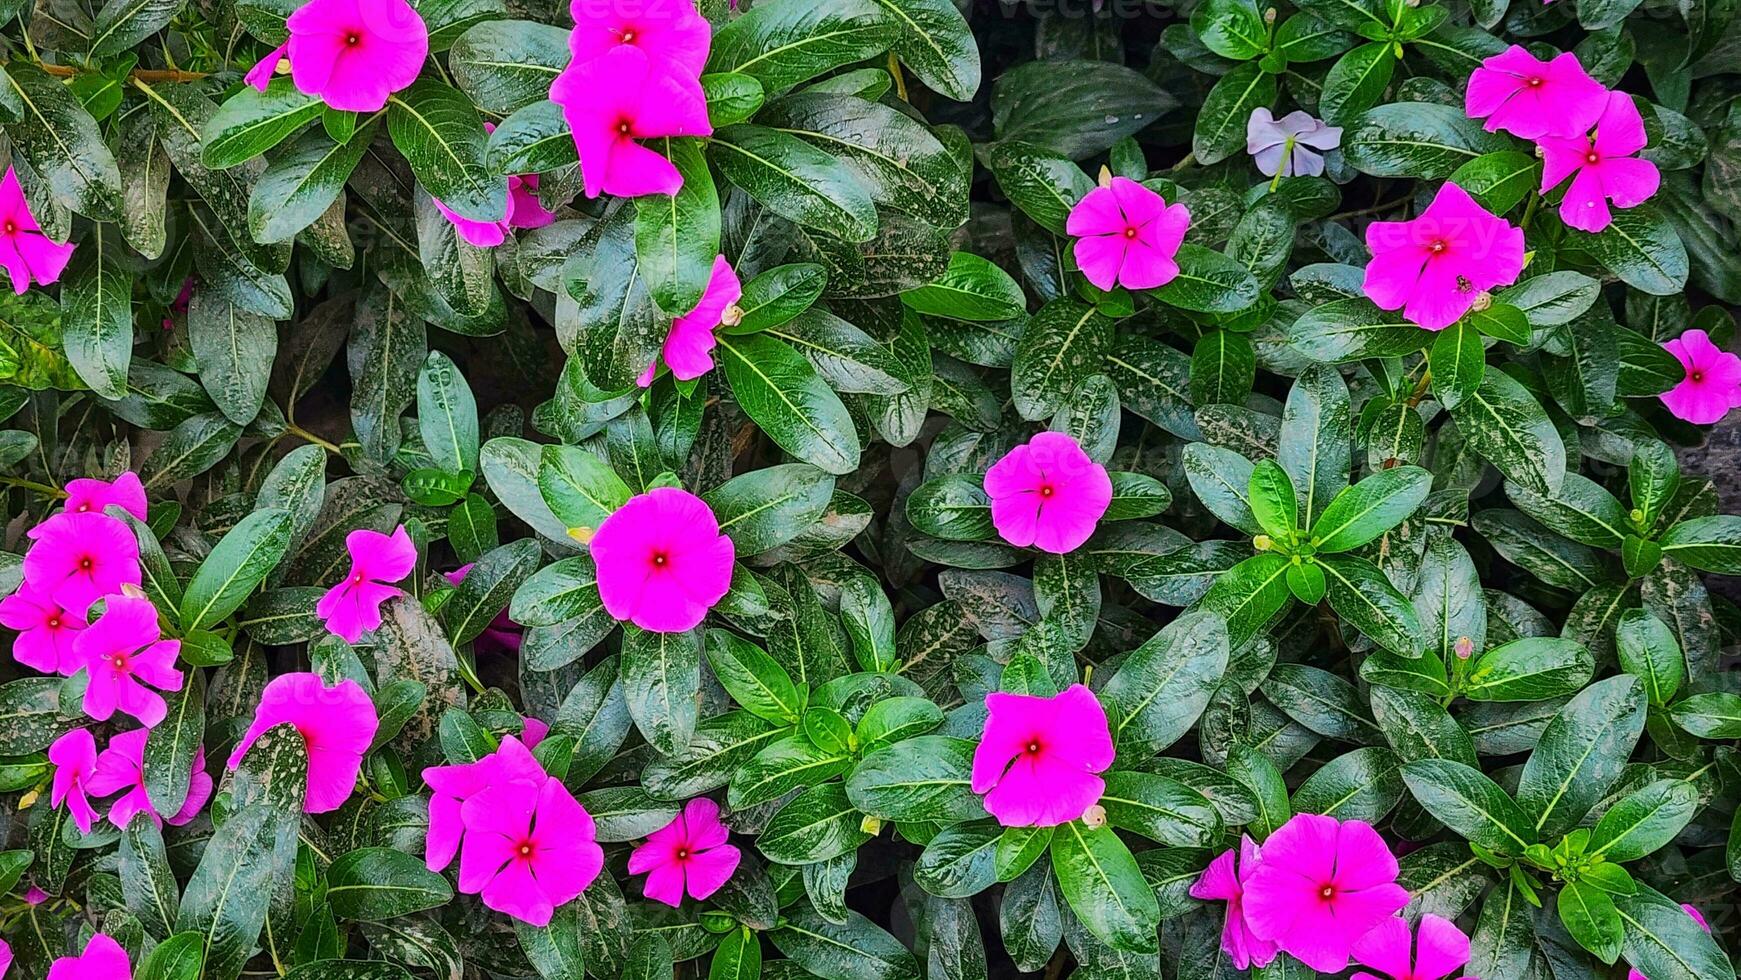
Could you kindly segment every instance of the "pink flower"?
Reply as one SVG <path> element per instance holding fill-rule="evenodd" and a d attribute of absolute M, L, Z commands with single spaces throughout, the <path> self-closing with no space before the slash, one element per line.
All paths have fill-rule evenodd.
<path fill-rule="evenodd" d="M 78 728 L 67 732 L 52 743 L 47 753 L 49 761 L 55 766 L 52 782 L 50 804 L 57 808 L 65 804 L 79 829 L 88 835 L 97 815 L 87 796 L 87 784 L 95 773 L 97 754 L 94 737 L 88 729 Z"/>
<path fill-rule="evenodd" d="M 365 632 L 377 629 L 381 623 L 380 605 L 387 600 L 405 594 L 391 584 L 401 580 L 411 573 L 417 561 L 416 548 L 402 524 L 390 536 L 368 529 L 353 530 L 346 536 L 346 546 L 352 560 L 350 571 L 345 578 L 330 588 L 317 603 L 316 611 L 325 621 L 328 630 L 354 645 Z"/>
<path fill-rule="evenodd" d="M 1474 304 L 1480 292 L 1513 283 L 1522 271 L 1524 259 L 1524 232 L 1488 212 L 1455 183 L 1443 183 L 1431 204 L 1415 220 L 1398 222 L 1375 221 L 1367 227 L 1366 240 L 1373 257 L 1366 268 L 1363 286 L 1365 294 L 1383 310 L 1403 309 L 1403 317 L 1429 330 L 1440 330 L 1458 321 Z"/>
<path fill-rule="evenodd" d="M 263 93 L 267 91 L 271 80 L 279 71 L 281 65 L 288 73 L 288 42 L 269 53 L 244 75 L 244 83 Z"/>
<path fill-rule="evenodd" d="M 540 786 L 522 779 L 499 783 L 468 799 L 461 808 L 466 832 L 460 856 L 459 890 L 465 894 L 480 894 L 485 906 L 541 928 L 548 924 L 555 908 L 578 897 L 603 869 L 603 851 L 597 843 L 595 822 L 559 779 L 546 779 Z"/>
<path fill-rule="evenodd" d="M 1689 904 L 1682 903 L 1681 907 L 1688 915 L 1692 917 L 1702 930 L 1708 934 L 1712 931 L 1707 921 L 1697 908 Z M 1629 969 L 1627 980 L 1650 980 L 1646 976 L 1635 969 Z"/>
<path fill-rule="evenodd" d="M 650 834 L 646 842 L 633 850 L 628 861 L 629 874 L 648 873 L 644 888 L 644 896 L 676 908 L 681 905 L 685 892 L 698 901 L 708 898 L 728 881 L 742 859 L 739 850 L 728 842 L 728 831 L 719 818 L 719 805 L 711 799 L 700 796 L 689 801 L 680 814 L 664 827 Z"/>
<path fill-rule="evenodd" d="M 428 830 L 426 838 L 426 866 L 433 872 L 439 872 L 449 865 L 459 850 L 465 827 L 462 817 L 462 806 L 469 799 L 493 785 L 515 780 L 541 785 L 548 775 L 532 755 L 527 745 L 509 735 L 498 750 L 473 763 L 430 767 L 423 770 L 422 776 L 431 793 Z"/>
<path fill-rule="evenodd" d="M 523 717 L 523 726 L 521 740 L 527 749 L 535 749 L 549 734 L 550 726 L 538 718 L 529 715 Z"/>
<path fill-rule="evenodd" d="M 46 980 L 131 980 L 132 973 L 126 952 L 115 940 L 104 934 L 99 933 L 92 936 L 81 957 L 59 957 L 50 967 Z"/>
<path fill-rule="evenodd" d="M 1372 826 L 1360 821 L 1341 822 L 1326 816 L 1299 813 L 1263 842 L 1259 864 L 1245 881 L 1244 912 L 1252 934 L 1276 945 L 1322 974 L 1345 970 L 1353 945 L 1372 928 L 1407 905 L 1408 893 L 1394 882 L 1400 869 L 1396 860 Z"/>
<path fill-rule="evenodd" d="M 1259 861 L 1259 849 L 1248 835 L 1242 835 L 1236 867 L 1235 852 L 1231 849 L 1216 857 L 1190 889 L 1191 896 L 1203 900 L 1225 900 L 1227 905 L 1222 938 L 1222 949 L 1231 956 L 1234 967 L 1243 971 L 1253 965 L 1261 968 L 1268 965 L 1278 953 L 1274 943 L 1259 939 L 1251 932 L 1243 911 L 1244 884 Z"/>
<path fill-rule="evenodd" d="M 696 627 L 729 589 L 735 552 L 730 538 L 721 534 L 716 518 L 703 500 L 679 488 L 660 487 L 634 497 L 603 520 L 590 544 L 603 606 L 611 616 L 653 632 L 680 632 Z"/>
<path fill-rule="evenodd" d="M 709 280 L 697 305 L 687 313 L 674 319 L 663 345 L 663 359 L 676 379 L 686 381 L 701 377 L 715 366 L 710 353 L 716 344 L 714 329 L 721 324 L 727 310 L 742 297 L 741 283 L 724 255 L 715 258 Z M 644 389 L 653 383 L 658 365 L 656 360 L 637 381 Z"/>
<path fill-rule="evenodd" d="M 1253 110 L 1247 124 L 1247 153 L 1251 155 L 1258 170 L 1268 176 L 1321 175 L 1324 171 L 1323 153 L 1340 147 L 1342 128 L 1328 125 L 1299 109 L 1276 120 L 1267 106 L 1261 106 Z"/>
<path fill-rule="evenodd" d="M 1056 826 L 1081 817 L 1101 797 L 1106 785 L 1097 774 L 1112 765 L 1114 748 L 1104 710 L 1090 689 L 1076 683 L 1054 697 L 1043 697 L 996 692 L 986 696 L 988 715 L 973 761 L 971 789 L 984 796 L 984 808 L 1004 826 Z"/>
<path fill-rule="evenodd" d="M 95 772 L 87 786 L 92 795 L 101 797 L 125 791 L 124 795 L 111 804 L 108 817 L 115 826 L 125 828 L 137 814 L 143 813 L 160 826 L 164 821 L 152 806 L 144 784 L 143 757 L 149 729 L 139 728 L 113 736 L 108 745 L 97 758 Z M 197 748 L 190 775 L 187 795 L 181 809 L 166 821 L 173 826 L 181 826 L 191 822 L 211 796 L 214 786 L 212 778 L 205 770 L 204 750 Z"/>
<path fill-rule="evenodd" d="M 110 594 L 105 600 L 105 613 L 73 639 L 73 654 L 89 673 L 83 701 L 84 713 L 99 721 L 109 720 L 117 709 L 138 719 L 148 729 L 164 719 L 168 709 L 162 696 L 154 690 L 179 691 L 183 684 L 183 673 L 175 666 L 181 644 L 178 639 L 163 640 L 157 610 L 150 600 Z"/>
<path fill-rule="evenodd" d="M 552 84 L 550 99 L 562 105 L 576 143 L 587 198 L 597 198 L 602 192 L 624 197 L 658 194 L 674 195 L 683 182 L 680 174 L 668 158 L 634 141 L 659 137 L 712 135 L 699 85 L 686 83 L 654 65 L 637 46 L 620 44 L 602 56 L 585 62 L 574 59 Z"/>
<path fill-rule="evenodd" d="M 302 737 L 308 754 L 307 788 L 304 808 L 307 813 L 327 813 L 340 807 L 349 796 L 379 724 L 376 709 L 366 692 L 355 681 L 346 679 L 329 688 L 317 673 L 293 673 L 277 676 L 265 687 L 253 721 L 227 762 L 228 769 L 235 770 L 255 741 L 270 729 L 283 723 L 293 726 Z"/>
<path fill-rule="evenodd" d="M 3 940 L 0 940 L 0 978 L 3 978 L 9 971 L 14 959 L 14 955 L 10 945 Z"/>
<path fill-rule="evenodd" d="M 1069 435 L 1049 431 L 1036 434 L 1028 443 L 1014 447 L 987 470 L 983 487 L 991 499 L 991 515 L 996 530 L 1005 541 L 1019 547 L 1033 546 L 1050 553 L 1065 554 L 1080 546 L 1090 537 L 1112 500 L 1112 484 L 1105 468 L 1091 459 Z"/>
<path fill-rule="evenodd" d="M 509 231 L 515 228 L 531 228 L 542 227 L 554 222 L 554 214 L 543 206 L 537 195 L 538 177 L 534 175 L 510 175 L 506 177 L 508 191 L 505 216 L 499 221 L 479 221 L 463 217 L 449 208 L 439 199 L 432 199 L 434 206 L 454 227 L 463 240 L 477 247 L 494 247 L 505 241 Z M 484 126 L 486 132 L 494 132 L 495 124 L 486 122 Z"/>
<path fill-rule="evenodd" d="M 511 620 L 505 609 L 499 612 L 473 643 L 474 651 L 489 650 L 513 653 L 519 651 L 522 641 L 522 627 Z M 474 565 L 468 563 L 451 572 L 444 573 L 444 577 L 456 587 L 462 583 Z"/>
<path fill-rule="evenodd" d="M 603 57 L 619 47 L 631 46 L 640 50 L 654 64 L 681 78 L 695 79 L 703 72 L 710 51 L 712 30 L 706 19 L 699 14 L 691 0 L 669 0 L 659 3 L 622 4 L 596 0 L 572 0 L 571 13 L 576 25 L 570 35 L 569 44 L 573 61 L 583 63 Z"/>
<path fill-rule="evenodd" d="M 324 100 L 331 108 L 343 111 L 372 112 L 385 107 L 389 95 L 409 86 L 419 75 L 430 48 L 426 26 L 414 7 L 405 0 L 309 0 L 287 18 L 290 37 L 285 50 L 297 90 Z"/>
<path fill-rule="evenodd" d="M 68 496 L 62 511 L 67 513 L 102 512 L 109 506 L 117 506 L 140 521 L 146 520 L 148 503 L 142 483 L 136 473 L 127 470 L 111 482 L 90 478 L 77 479 L 68 482 L 65 488 Z"/>
<path fill-rule="evenodd" d="M 50 897 L 45 891 L 32 883 L 27 889 L 24 896 L 25 901 L 32 906 L 40 905 L 47 901 Z"/>
<path fill-rule="evenodd" d="M 1718 348 L 1703 329 L 1692 329 L 1662 345 L 1679 360 L 1685 371 L 1685 379 L 1659 397 L 1672 414 L 1687 422 L 1703 425 L 1718 422 L 1732 408 L 1741 407 L 1741 357 Z"/>
<path fill-rule="evenodd" d="M 74 616 L 26 581 L 20 587 L 17 592 L 0 600 L 0 625 L 19 632 L 12 646 L 13 657 L 19 663 L 45 673 L 57 673 L 69 676 L 78 670 L 80 663 L 73 651 L 73 639 L 86 625 L 81 617 Z"/>
<path fill-rule="evenodd" d="M 169 315 L 165 316 L 161 322 L 162 330 L 171 331 L 175 328 L 175 316 L 186 314 L 190 307 L 192 294 L 194 286 L 194 279 L 190 277 L 185 279 L 176 297 L 171 303 L 167 311 Z M 141 490 L 141 507 L 143 510 L 143 496 Z M 137 515 L 143 520 L 143 515 Z"/>
<path fill-rule="evenodd" d="M 1381 921 L 1353 945 L 1352 954 L 1354 959 L 1394 980 L 1443 980 L 1469 961 L 1471 940 L 1448 919 L 1429 913 L 1422 916 L 1417 935 L 1412 937 L 1407 923 L 1402 918 L 1388 918 Z M 1357 970 L 1350 980 L 1382 980 L 1371 973 Z"/>
<path fill-rule="evenodd" d="M 1593 136 L 1545 137 L 1537 141 L 1544 158 L 1542 194 L 1576 173 L 1561 202 L 1560 215 L 1566 225 L 1588 232 L 1598 232 L 1613 222 L 1607 201 L 1623 209 L 1637 206 L 1654 195 L 1660 185 L 1660 174 L 1654 162 L 1630 156 L 1645 147 L 1647 140 L 1642 118 L 1630 96 L 1621 92 L 1611 92 Z"/>
<path fill-rule="evenodd" d="M 141 579 L 137 538 L 125 523 L 98 512 L 58 514 L 32 528 L 27 535 L 34 541 L 23 561 L 25 579 L 41 594 L 82 619 L 91 604 L 103 596 L 122 592 L 123 585 L 140 585 Z"/>
<path fill-rule="evenodd" d="M 16 294 L 22 295 L 27 291 L 32 280 L 43 286 L 57 282 L 76 248 L 72 243 L 57 243 L 42 232 L 24 196 L 13 167 L 8 166 L 4 178 L 0 180 L 0 263 L 8 272 Z"/>
<path fill-rule="evenodd" d="M 1522 138 L 1534 140 L 1546 136 L 1566 137 L 1581 136 L 1593 126 L 1605 107 L 1607 90 L 1584 71 L 1576 56 L 1568 51 L 1549 62 L 1538 61 L 1522 47 L 1514 44 L 1505 51 L 1487 58 L 1470 76 L 1464 104 L 1469 118 L 1486 118 L 1485 127 L 1490 133 L 1503 130 Z"/>
<path fill-rule="evenodd" d="M 1132 289 L 1156 288 L 1171 281 L 1180 273 L 1174 257 L 1189 226 L 1190 212 L 1182 203 L 1169 206 L 1159 194 L 1128 178 L 1114 177 L 1109 186 L 1096 187 L 1074 206 L 1067 219 L 1066 232 L 1077 239 L 1072 249 L 1078 267 L 1089 281 L 1104 291 L 1117 285 Z"/>

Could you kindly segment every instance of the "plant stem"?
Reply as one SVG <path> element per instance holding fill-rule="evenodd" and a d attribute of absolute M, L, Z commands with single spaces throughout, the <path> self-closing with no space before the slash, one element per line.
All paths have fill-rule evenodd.
<path fill-rule="evenodd" d="M 287 422 L 286 427 L 287 432 L 300 438 L 309 443 L 322 447 L 337 456 L 344 456 L 339 446 L 291 422 Z"/>
<path fill-rule="evenodd" d="M 0 476 L 0 485 L 9 486 L 32 491 L 60 498 L 64 498 L 69 495 L 63 490 L 50 485 L 24 479 Z"/>
<path fill-rule="evenodd" d="M 129 73 L 128 79 L 132 81 L 151 83 L 175 83 L 195 81 L 209 77 L 208 73 L 171 70 L 138 69 Z M 69 66 L 39 63 L 35 65 L 48 75 L 66 78 L 81 74 L 78 69 Z"/>
<path fill-rule="evenodd" d="M 897 55 L 892 50 L 888 57 L 888 69 L 894 81 L 897 97 L 904 102 L 910 101 Z"/>

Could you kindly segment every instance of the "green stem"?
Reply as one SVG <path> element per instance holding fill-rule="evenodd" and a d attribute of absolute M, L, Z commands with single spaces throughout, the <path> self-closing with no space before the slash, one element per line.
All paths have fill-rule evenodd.
<path fill-rule="evenodd" d="M 0 485 L 9 486 L 32 491 L 60 498 L 64 498 L 69 495 L 63 490 L 53 486 L 29 480 L 4 476 L 0 476 Z"/>

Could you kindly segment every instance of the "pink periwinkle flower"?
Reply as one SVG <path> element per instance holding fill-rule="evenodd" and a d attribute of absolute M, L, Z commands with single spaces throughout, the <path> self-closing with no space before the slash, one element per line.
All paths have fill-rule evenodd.
<path fill-rule="evenodd" d="M 1221 900 L 1227 903 L 1222 938 L 1222 949 L 1231 957 L 1233 965 L 1240 970 L 1266 966 L 1278 955 L 1275 943 L 1256 938 L 1246 921 L 1243 906 L 1245 884 L 1258 863 L 1260 854 L 1258 847 L 1248 835 L 1242 835 L 1236 863 L 1235 851 L 1230 849 L 1213 860 L 1190 889 L 1190 895 L 1201 900 Z"/>
<path fill-rule="evenodd" d="M 480 894 L 485 906 L 538 927 L 548 925 L 555 908 L 578 897 L 603 869 L 603 851 L 596 841 L 596 827 L 592 818 L 559 779 L 546 779 L 541 785 L 519 779 L 498 783 L 465 801 L 461 810 L 466 832 L 460 855 L 459 890 L 465 894 Z"/>
<path fill-rule="evenodd" d="M 81 831 L 89 834 L 97 813 L 89 801 L 88 784 L 95 772 L 97 759 L 95 740 L 89 729 L 78 728 L 67 732 L 52 743 L 46 755 L 55 768 L 52 779 L 50 805 L 57 808 L 64 804 Z"/>
<path fill-rule="evenodd" d="M 405 0 L 309 0 L 288 17 L 289 40 L 281 55 L 290 60 L 291 78 L 299 91 L 322 99 L 331 108 L 343 111 L 373 112 L 385 107 L 389 95 L 411 85 L 420 73 L 430 48 L 427 27 L 415 8 Z M 248 79 L 257 84 L 261 77 L 258 65 Z M 275 69 L 279 51 L 267 57 Z"/>
<path fill-rule="evenodd" d="M 1662 345 L 1681 363 L 1685 372 L 1684 380 L 1658 396 L 1671 413 L 1684 421 L 1701 425 L 1714 423 L 1722 419 L 1731 408 L 1741 407 L 1741 358 L 1716 346 L 1703 329 L 1692 329 Z"/>
<path fill-rule="evenodd" d="M 161 321 L 162 330 L 171 331 L 175 328 L 175 316 L 185 315 L 189 311 L 195 280 L 190 276 L 184 280 L 176 297 L 168 307 L 168 314 Z M 144 515 L 139 513 L 140 520 L 144 520 Z"/>
<path fill-rule="evenodd" d="M 417 559 L 416 548 L 402 524 L 390 535 L 367 529 L 352 530 L 346 537 L 346 545 L 352 561 L 348 575 L 325 593 L 316 605 L 316 613 L 325 620 L 327 629 L 352 644 L 357 643 L 362 634 L 378 628 L 382 622 L 380 607 L 385 601 L 403 595 L 404 591 L 391 584 L 403 580 L 414 569 Z"/>
<path fill-rule="evenodd" d="M 488 248 L 502 244 L 511 230 L 518 228 L 528 229 L 542 227 L 554 222 L 555 214 L 544 206 L 537 196 L 538 176 L 533 175 L 510 175 L 506 177 L 508 190 L 505 215 L 500 221 L 478 221 L 461 216 L 438 199 L 431 199 L 437 211 L 453 225 L 461 239 L 474 246 Z M 487 121 L 484 125 L 486 132 L 493 132 L 496 127 Z"/>
<path fill-rule="evenodd" d="M 8 166 L 4 178 L 0 180 L 0 265 L 6 269 L 16 294 L 25 294 L 32 280 L 44 286 L 56 282 L 67 265 L 75 249 L 74 243 L 56 243 L 42 231 L 25 198 L 13 167 Z"/>
<path fill-rule="evenodd" d="M 676 193 L 682 184 L 681 174 L 665 156 L 636 142 L 641 139 L 712 135 L 700 87 L 654 65 L 638 46 L 620 44 L 602 56 L 585 62 L 573 60 L 551 85 L 550 98 L 561 105 L 573 134 L 581 164 L 585 193 L 590 199 L 606 193 L 622 197 Z"/>
<path fill-rule="evenodd" d="M 550 731 L 550 726 L 538 718 L 528 715 L 522 717 L 523 725 L 521 739 L 527 749 L 536 749 L 541 742 L 547 737 Z"/>
<path fill-rule="evenodd" d="M 590 544 L 603 605 L 610 616 L 653 632 L 681 632 L 697 626 L 729 589 L 735 553 L 731 539 L 721 533 L 716 517 L 704 501 L 680 488 L 660 487 L 634 497 L 603 520 Z"/>
<path fill-rule="evenodd" d="M 1445 182 L 1427 208 L 1413 221 L 1375 221 L 1366 228 L 1366 240 L 1373 257 L 1366 268 L 1362 290 L 1382 310 L 1402 310 L 1405 318 L 1429 330 L 1440 330 L 1454 323 L 1472 308 L 1481 292 L 1514 283 L 1524 267 L 1524 232 L 1488 212 L 1457 184 Z"/>
<path fill-rule="evenodd" d="M 86 625 L 82 617 L 75 616 L 25 581 L 15 593 L 0 600 L 0 624 L 19 633 L 12 646 L 13 657 L 19 663 L 44 673 L 73 675 L 81 665 L 73 650 L 73 639 Z"/>
<path fill-rule="evenodd" d="M 110 805 L 108 819 L 117 827 L 125 828 L 136 815 L 143 813 L 160 826 L 165 820 L 154 808 L 146 791 L 143 766 L 144 751 L 150 730 L 141 728 L 115 735 L 97 758 L 95 772 L 88 784 L 89 793 L 99 797 L 125 793 Z M 192 821 L 212 795 L 214 782 L 206 770 L 203 746 L 196 751 L 190 774 L 187 794 L 181 808 L 166 820 L 172 826 L 182 826 Z"/>
<path fill-rule="evenodd" d="M 1111 766 L 1115 752 L 1104 709 L 1089 688 L 1076 683 L 1052 698 L 996 692 L 986 695 L 988 714 L 972 763 L 971 790 L 984 796 L 984 808 L 1004 826 L 1056 826 L 1081 817 L 1101 797 L 1106 785 L 1097 774 Z"/>
<path fill-rule="evenodd" d="M 728 309 L 740 299 L 742 294 L 741 284 L 733 268 L 721 254 L 714 261 L 709 280 L 697 305 L 686 314 L 674 318 L 662 348 L 662 357 L 676 379 L 686 381 L 701 377 L 714 367 L 710 352 L 716 345 L 714 331 L 723 321 Z M 637 381 L 640 387 L 649 387 L 654 381 L 658 365 L 656 360 Z"/>
<path fill-rule="evenodd" d="M 508 617 L 508 613 L 506 609 L 498 613 L 473 642 L 474 651 L 490 650 L 511 653 L 517 652 L 521 648 L 523 628 Z M 451 572 L 444 573 L 444 577 L 454 586 L 461 584 L 472 569 L 474 564 L 468 563 Z"/>
<path fill-rule="evenodd" d="M 35 884 L 31 884 L 26 890 L 24 898 L 27 903 L 32 906 L 40 905 L 46 902 L 51 896 L 45 891 Z"/>
<path fill-rule="evenodd" d="M 1109 185 L 1095 188 L 1073 207 L 1067 219 L 1066 232 L 1076 239 L 1072 250 L 1078 267 L 1089 281 L 1104 291 L 1119 286 L 1139 290 L 1159 287 L 1173 280 L 1180 273 L 1175 257 L 1190 223 L 1190 211 L 1182 204 L 1168 205 L 1161 195 L 1139 183 L 1123 177 L 1113 177 Z"/>
<path fill-rule="evenodd" d="M 604 56 L 619 47 L 631 46 L 643 52 L 651 62 L 676 76 L 695 79 L 703 72 L 711 48 L 712 28 L 690 0 L 667 0 L 655 3 L 622 3 L 609 0 L 572 0 L 570 10 L 576 25 L 568 38 L 572 60 L 584 63 Z"/>
<path fill-rule="evenodd" d="M 378 714 L 367 693 L 355 681 L 346 679 L 329 688 L 318 673 L 293 673 L 277 676 L 265 687 L 253 721 L 227 762 L 228 769 L 235 770 L 254 743 L 268 730 L 283 723 L 292 726 L 300 734 L 307 750 L 308 768 L 304 810 L 309 813 L 327 813 L 340 807 L 350 795 L 363 760 L 379 726 Z"/>
<path fill-rule="evenodd" d="M 83 617 L 96 599 L 122 592 L 124 586 L 140 584 L 142 580 L 137 539 L 131 529 L 119 520 L 100 513 L 60 513 L 33 527 L 27 534 L 34 541 L 23 561 L 25 578 L 37 592 L 76 616 Z"/>
<path fill-rule="evenodd" d="M 1568 137 L 1544 137 L 1537 142 L 1544 159 L 1542 194 L 1575 173 L 1560 206 L 1560 217 L 1567 226 L 1588 232 L 1599 232 L 1613 222 L 1609 204 L 1623 209 L 1637 206 L 1654 195 L 1660 184 L 1660 172 L 1654 163 L 1631 155 L 1646 147 L 1647 139 L 1642 118 L 1631 96 L 1621 92 L 1611 92 L 1593 135 Z"/>
<path fill-rule="evenodd" d="M 1082 545 L 1093 533 L 1101 516 L 1108 510 L 1114 491 L 1106 468 L 1090 458 L 1070 435 L 1048 431 L 1036 434 L 1028 443 L 1014 447 L 988 469 L 982 484 L 991 501 L 990 509 L 994 527 L 1007 543 L 1020 547 L 1033 546 L 1050 553 L 1065 554 Z"/>
<path fill-rule="evenodd" d="M 728 843 L 728 830 L 720 819 L 720 810 L 717 802 L 705 797 L 699 797 L 689 801 L 670 823 L 649 835 L 647 841 L 634 849 L 628 861 L 629 874 L 648 873 L 644 888 L 645 897 L 678 908 L 686 894 L 699 901 L 708 898 L 726 883 L 739 865 L 741 858 L 738 848 Z"/>
<path fill-rule="evenodd" d="M 244 76 L 244 83 L 263 93 L 268 90 L 271 80 L 275 75 L 289 73 L 290 69 L 288 58 L 289 47 L 287 43 L 276 48 L 254 65 Z"/>
<path fill-rule="evenodd" d="M 517 780 L 541 786 L 547 775 L 530 750 L 530 745 L 509 736 L 504 738 L 498 750 L 472 763 L 424 768 L 422 776 L 431 793 L 428 831 L 426 837 L 426 866 L 433 872 L 439 872 L 448 866 L 459 851 L 465 828 L 461 810 L 465 802 L 491 786 Z"/>
<path fill-rule="evenodd" d="M 1422 916 L 1417 932 L 1412 935 L 1407 922 L 1400 918 L 1388 918 L 1381 921 L 1353 945 L 1352 954 L 1354 960 L 1379 972 L 1383 977 L 1357 970 L 1350 980 L 1444 980 L 1469 961 L 1471 947 L 1470 940 L 1454 923 L 1440 916 L 1429 913 Z M 1462 980 L 1476 980 L 1470 976 Z"/>
<path fill-rule="evenodd" d="M 1681 907 L 1688 915 L 1692 917 L 1702 930 L 1709 934 L 1711 929 L 1707 921 L 1697 908 L 1689 904 L 1682 903 Z M 1644 974 L 1633 968 L 1629 968 L 1627 980 L 1650 980 Z"/>
<path fill-rule="evenodd" d="M 80 957 L 63 957 L 56 959 L 49 969 L 46 980 L 131 980 L 132 969 L 125 951 L 112 937 L 99 933 L 92 936 Z"/>
<path fill-rule="evenodd" d="M 1395 883 L 1400 869 L 1396 859 L 1370 824 L 1299 813 L 1278 829 L 1262 844 L 1260 861 L 1245 883 L 1244 912 L 1252 934 L 1277 946 L 1320 973 L 1336 973 L 1346 968 L 1351 949 L 1367 932 L 1408 904 L 1407 891 Z"/>
<path fill-rule="evenodd" d="M 1325 123 L 1300 110 L 1293 111 L 1276 120 L 1268 107 L 1261 106 L 1253 110 L 1247 125 L 1247 150 L 1259 171 L 1267 176 L 1319 176 L 1325 169 L 1323 154 L 1340 146 L 1342 129 Z"/>
<path fill-rule="evenodd" d="M 163 639 L 157 611 L 151 600 L 120 595 L 106 596 L 104 613 L 73 640 L 73 654 L 89 674 L 82 707 L 91 718 L 101 721 L 109 720 L 117 710 L 138 719 L 147 729 L 156 725 L 167 715 L 167 705 L 158 691 L 180 691 L 184 680 L 182 672 L 175 666 L 182 641 L 175 639 Z"/>
<path fill-rule="evenodd" d="M 1484 126 L 1489 132 L 1504 131 L 1531 141 L 1546 136 L 1568 137 L 1581 136 L 1594 125 L 1605 107 L 1607 90 L 1584 70 L 1574 53 L 1566 52 L 1546 62 L 1537 60 L 1525 48 L 1514 44 L 1505 51 L 1485 59 L 1471 74 L 1464 100 L 1468 117 L 1486 120 Z"/>
<path fill-rule="evenodd" d="M 68 482 L 65 488 L 68 496 L 63 508 L 66 513 L 102 512 L 109 506 L 116 506 L 140 521 L 146 520 L 148 503 L 142 483 L 136 473 L 127 470 L 110 482 L 93 478 L 76 479 Z"/>

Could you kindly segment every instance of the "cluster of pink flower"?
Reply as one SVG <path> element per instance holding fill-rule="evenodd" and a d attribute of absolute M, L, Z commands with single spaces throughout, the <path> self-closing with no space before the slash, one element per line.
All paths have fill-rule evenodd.
<path fill-rule="evenodd" d="M 1089 457 L 1071 435 L 1049 431 L 1036 434 L 1028 443 L 1014 447 L 989 468 L 984 478 L 994 527 L 1007 543 L 1020 547 L 1035 547 L 1054 554 L 1066 554 L 1085 543 L 1110 505 L 1114 491 L 1106 468 Z"/>
<path fill-rule="evenodd" d="M 1535 142 L 1545 165 L 1539 193 L 1545 194 L 1576 173 L 1562 200 L 1559 213 L 1566 226 L 1588 232 L 1599 232 L 1613 222 L 1609 202 L 1622 209 L 1634 207 L 1656 194 L 1661 177 L 1655 163 L 1633 156 L 1646 146 L 1645 125 L 1630 95 L 1607 89 L 1586 72 L 1574 54 L 1566 52 L 1546 62 L 1536 59 L 1525 48 L 1515 45 L 1485 60 L 1470 76 L 1464 104 L 1470 118 L 1484 119 L 1489 132 L 1504 131 Z"/>
<path fill-rule="evenodd" d="M 573 0 L 571 11 L 576 25 L 569 38 L 571 61 L 552 84 L 549 98 L 561 106 L 576 143 L 586 196 L 595 198 L 604 193 L 622 197 L 677 193 L 683 178 L 672 161 L 636 140 L 711 135 L 705 95 L 698 80 L 711 48 L 711 27 L 688 0 L 654 4 L 622 4 Z"/>
<path fill-rule="evenodd" d="M 1182 204 L 1169 205 L 1160 194 L 1142 184 L 1124 177 L 1109 177 L 1074 206 L 1066 219 L 1066 232 L 1076 239 L 1072 250 L 1078 268 L 1095 287 L 1109 291 L 1117 286 L 1137 290 L 1157 288 L 1170 282 L 1180 274 L 1175 257 L 1191 221 L 1189 210 Z"/>

